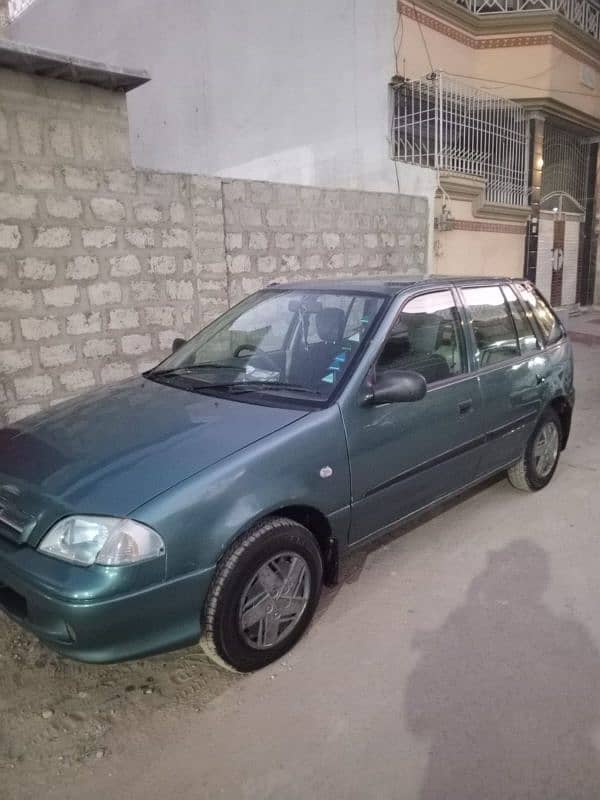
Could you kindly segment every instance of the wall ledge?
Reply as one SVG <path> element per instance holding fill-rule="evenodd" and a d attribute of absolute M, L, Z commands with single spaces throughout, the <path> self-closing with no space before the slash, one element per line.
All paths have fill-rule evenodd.
<path fill-rule="evenodd" d="M 447 194 L 451 200 L 462 201 L 470 201 L 472 205 L 472 213 L 474 218 L 509 223 L 525 223 L 531 212 L 529 205 L 525 207 L 490 203 L 485 200 L 485 180 L 474 176 L 445 172 L 441 172 L 440 177 L 440 185 Z M 443 195 L 439 191 L 437 195 L 438 201 Z"/>
<path fill-rule="evenodd" d="M 144 70 L 134 70 L 121 68 L 98 62 L 45 50 L 12 40 L 0 39 L 0 67 L 9 69 L 22 73 L 78 83 L 87 84 L 109 90 L 127 92 L 150 81 L 150 75 Z"/>

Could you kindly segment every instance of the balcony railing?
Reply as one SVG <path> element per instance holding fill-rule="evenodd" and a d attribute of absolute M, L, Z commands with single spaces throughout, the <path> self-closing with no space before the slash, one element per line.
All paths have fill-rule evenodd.
<path fill-rule="evenodd" d="M 526 206 L 528 201 L 529 130 L 526 112 L 521 106 L 507 99 L 459 82 L 441 72 L 420 80 L 403 82 L 393 88 L 392 146 L 391 158 L 419 166 L 477 177 L 485 180 L 485 196 L 488 203 L 516 206 Z"/>
<path fill-rule="evenodd" d="M 8 18 L 9 22 L 13 21 L 19 16 L 31 5 L 34 0 L 8 0 Z"/>
<path fill-rule="evenodd" d="M 582 31 L 600 41 L 600 7 L 589 0 L 452 0 L 455 4 L 477 15 L 528 13 L 553 13 L 563 16 L 571 23 Z"/>

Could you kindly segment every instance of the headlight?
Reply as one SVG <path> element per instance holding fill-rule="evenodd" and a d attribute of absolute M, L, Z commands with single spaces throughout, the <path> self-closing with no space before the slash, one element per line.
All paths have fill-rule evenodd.
<path fill-rule="evenodd" d="M 134 563 L 160 556 L 165 552 L 164 542 L 156 532 L 141 523 L 128 519 L 94 516 L 73 516 L 62 519 L 54 525 L 41 541 L 38 549 L 47 555 L 84 566 L 95 564 L 114 566 Z"/>

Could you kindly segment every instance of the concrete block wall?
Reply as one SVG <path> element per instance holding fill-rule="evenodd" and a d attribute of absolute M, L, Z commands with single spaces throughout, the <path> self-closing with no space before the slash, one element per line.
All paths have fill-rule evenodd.
<path fill-rule="evenodd" d="M 317 278 L 409 274 L 425 272 L 427 249 L 428 207 L 426 198 L 394 194 L 338 190 L 261 182 L 225 181 L 223 186 L 229 301 L 233 303 L 268 283 Z"/>
<path fill-rule="evenodd" d="M 136 374 L 158 363 L 169 352 L 173 337 L 192 335 L 230 305 L 270 282 L 334 276 L 406 274 L 426 270 L 428 201 L 416 197 L 239 181 L 136 170 L 130 164 L 124 94 L 0 70 L 0 427 L 82 392 Z"/>
<path fill-rule="evenodd" d="M 10 423 L 89 388 L 123 378 L 156 364 L 168 351 L 175 335 L 189 335 L 227 307 L 221 181 L 184 175 L 143 172 L 131 169 L 125 95 L 96 88 L 0 70 L 0 425 Z"/>
<path fill-rule="evenodd" d="M 125 94 L 91 86 L 20 73 L 6 69 L 0 69 L 0 157 L 10 157 L 19 167 L 25 183 L 30 185 L 32 181 L 27 179 L 28 170 L 38 167 L 38 177 L 32 189 L 49 183 L 50 165 L 58 165 L 64 169 L 73 166 L 131 166 L 128 119 Z"/>
<path fill-rule="evenodd" d="M 13 167 L 7 166 L 0 196 L 0 339 L 0 406 L 7 424 L 88 388 L 134 375 L 154 365 L 168 353 L 174 336 L 190 335 L 227 308 L 220 181 L 187 176 L 124 171 L 95 171 L 86 189 L 76 188 L 59 172 L 45 191 L 19 192 Z"/>

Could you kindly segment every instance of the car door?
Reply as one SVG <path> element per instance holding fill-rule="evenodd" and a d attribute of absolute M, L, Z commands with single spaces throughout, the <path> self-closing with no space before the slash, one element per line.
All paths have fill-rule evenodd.
<path fill-rule="evenodd" d="M 545 370 L 545 360 L 530 322 L 510 285 L 489 285 L 462 287 L 461 292 L 468 319 L 481 390 L 484 413 L 486 441 L 479 469 L 483 475 L 502 468 L 519 458 L 535 423 L 540 410 Z"/>
<path fill-rule="evenodd" d="M 391 326 L 386 340 L 373 366 L 375 376 L 380 376 L 388 369 L 410 369 L 420 372 L 427 380 L 427 392 L 423 400 L 377 406 L 364 404 L 364 388 L 347 396 L 340 404 L 346 430 L 351 473 L 352 515 L 350 542 L 356 542 L 386 527 L 469 483 L 475 476 L 483 429 L 480 394 L 476 376 L 470 373 L 460 315 L 453 290 L 445 289 L 424 292 L 407 300 L 401 307 Z"/>

